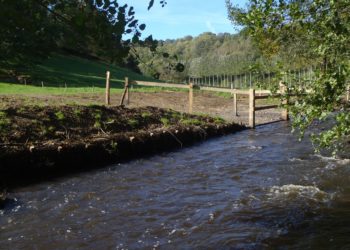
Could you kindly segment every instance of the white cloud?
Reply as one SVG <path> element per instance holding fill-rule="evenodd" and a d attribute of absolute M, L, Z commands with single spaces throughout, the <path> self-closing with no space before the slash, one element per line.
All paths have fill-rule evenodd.
<path fill-rule="evenodd" d="M 210 21 L 206 21 L 206 25 L 209 31 L 213 33 L 217 33 L 216 30 Z"/>

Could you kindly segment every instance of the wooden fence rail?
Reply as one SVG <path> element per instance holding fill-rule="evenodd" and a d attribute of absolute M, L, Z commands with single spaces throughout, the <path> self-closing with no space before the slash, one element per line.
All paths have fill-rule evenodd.
<path fill-rule="evenodd" d="M 153 82 L 141 81 L 140 81 L 131 81 L 130 84 L 137 85 L 153 87 L 157 87 L 172 88 L 176 88 L 189 89 L 189 85 L 185 84 L 166 83 Z"/>

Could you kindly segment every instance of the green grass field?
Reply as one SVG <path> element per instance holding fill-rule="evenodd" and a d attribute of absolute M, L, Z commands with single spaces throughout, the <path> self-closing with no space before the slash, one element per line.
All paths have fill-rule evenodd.
<path fill-rule="evenodd" d="M 157 80 L 138 74 L 127 69 L 105 63 L 100 61 L 89 60 L 73 56 L 55 55 L 42 63 L 24 73 L 31 76 L 28 85 L 14 83 L 0 82 L 0 94 L 67 94 L 90 93 L 101 93 L 105 91 L 106 71 L 111 71 L 111 79 L 110 81 L 112 93 L 118 93 L 123 91 L 125 77 L 129 77 L 130 80 L 153 81 Z M 133 91 L 150 92 L 160 91 L 165 88 L 153 87 L 133 86 Z M 44 87 L 41 86 L 43 82 Z M 172 89 L 179 91 L 179 89 Z"/>
<path fill-rule="evenodd" d="M 64 86 L 54 87 L 53 86 L 45 87 L 19 84 L 8 83 L 4 83 L 0 82 L 0 94 L 14 95 L 19 94 L 19 95 L 28 94 L 28 95 L 35 94 L 41 94 L 46 95 L 44 94 L 58 95 L 73 94 L 104 93 L 106 88 L 102 87 L 89 86 L 83 87 L 69 87 L 65 88 Z M 170 88 L 152 87 L 135 86 L 132 90 L 134 92 L 157 92 L 166 90 L 175 91 L 180 91 L 187 92 L 187 90 L 185 89 Z M 111 93 L 121 93 L 125 90 L 121 86 L 119 87 L 115 86 L 115 87 L 111 89 Z"/>
<path fill-rule="evenodd" d="M 66 94 L 89 93 L 101 93 L 105 91 L 104 88 L 100 87 L 66 87 L 68 88 L 62 87 L 44 87 L 34 86 L 28 85 L 26 86 L 22 84 L 4 83 L 0 83 L 0 94 Z M 122 92 L 122 88 L 115 88 L 110 91 L 113 92 Z"/>

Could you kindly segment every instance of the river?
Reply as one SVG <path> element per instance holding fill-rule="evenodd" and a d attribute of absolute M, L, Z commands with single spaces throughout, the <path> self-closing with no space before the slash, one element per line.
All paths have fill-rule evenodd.
<path fill-rule="evenodd" d="M 152 157 L 115 165 L 92 172 L 69 177 L 18 189 L 8 195 L 14 199 L 4 210 L 0 211 L 0 249 L 7 249 L 350 249 L 350 159 L 337 160 L 315 154 L 308 139 L 300 142 L 290 132 L 289 124 L 281 122 L 210 140 L 192 147 Z"/>

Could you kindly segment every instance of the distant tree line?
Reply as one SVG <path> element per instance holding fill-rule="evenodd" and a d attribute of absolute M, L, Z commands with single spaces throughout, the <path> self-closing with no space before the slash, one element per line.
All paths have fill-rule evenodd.
<path fill-rule="evenodd" d="M 187 36 L 181 39 L 160 41 L 157 49 L 159 53 L 155 54 L 141 47 L 137 48 L 137 53 L 139 56 L 139 67 L 143 74 L 152 76 L 156 76 L 164 80 L 173 80 L 182 81 L 189 77 L 199 77 L 221 75 L 237 75 L 249 72 L 260 73 L 274 72 L 284 61 L 283 65 L 289 69 L 296 69 L 308 66 L 308 62 L 300 60 L 291 62 L 289 59 L 281 56 L 268 58 L 264 57 L 257 47 L 246 34 L 244 30 L 237 34 L 231 34 L 225 33 L 219 34 L 215 34 L 208 32 L 202 34 L 197 37 Z M 164 66 L 165 60 L 163 54 L 165 54 L 170 58 L 176 59 L 184 65 L 185 67 L 183 72 L 174 71 Z"/>

